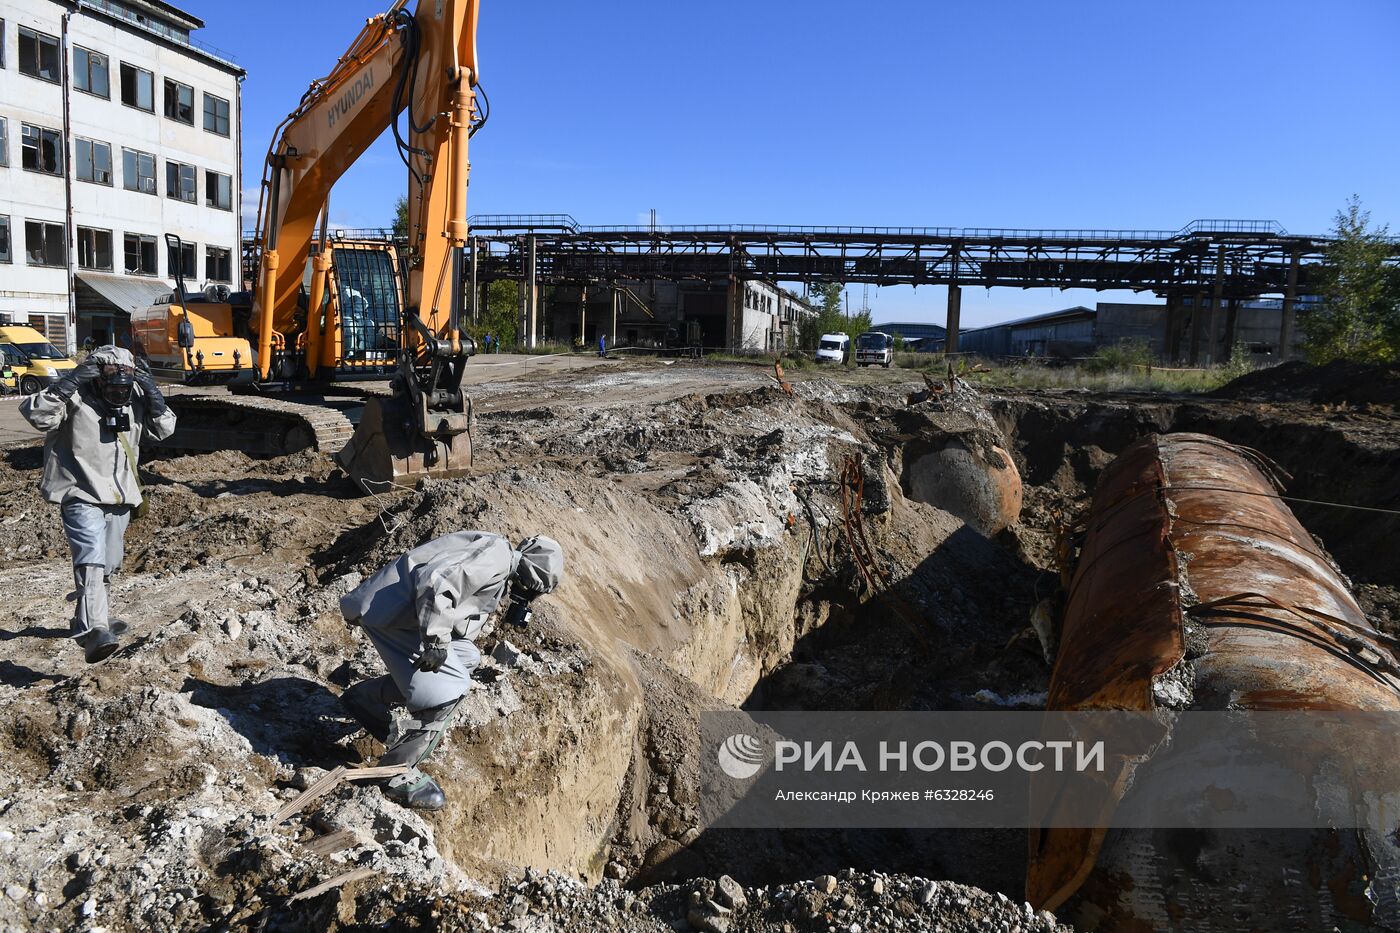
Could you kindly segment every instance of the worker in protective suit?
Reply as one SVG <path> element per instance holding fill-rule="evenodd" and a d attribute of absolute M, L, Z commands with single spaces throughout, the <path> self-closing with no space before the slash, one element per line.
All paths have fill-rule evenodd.
<path fill-rule="evenodd" d="M 46 432 L 44 469 L 39 490 L 47 501 L 58 504 L 71 553 L 76 587 L 76 608 L 71 623 L 71 635 L 83 648 L 87 663 L 101 662 L 116 650 L 126 623 L 109 618 L 108 584 L 122 564 L 126 526 L 144 499 L 137 467 L 141 442 L 148 434 L 158 440 L 171 436 L 177 423 L 143 360 L 138 362 L 128 350 L 109 345 L 93 350 L 82 363 L 50 387 L 23 400 L 19 410 L 34 428 Z"/>
<path fill-rule="evenodd" d="M 446 805 L 441 786 L 417 767 L 434 751 L 450 723 L 454 711 L 471 686 L 471 674 L 482 658 L 473 640 L 508 598 L 507 624 L 524 625 L 532 599 L 557 588 L 563 575 L 563 551 L 555 541 L 538 535 L 513 546 L 497 533 L 463 530 L 425 543 L 392 562 L 341 599 L 341 610 L 347 622 L 361 627 L 384 661 L 389 674 L 353 685 L 342 694 L 342 704 L 367 732 L 388 746 L 378 765 L 408 765 L 410 770 L 389 780 L 384 787 L 386 795 L 405 806 L 434 811 Z M 394 723 L 391 710 L 401 705 L 407 708 L 407 719 Z"/>

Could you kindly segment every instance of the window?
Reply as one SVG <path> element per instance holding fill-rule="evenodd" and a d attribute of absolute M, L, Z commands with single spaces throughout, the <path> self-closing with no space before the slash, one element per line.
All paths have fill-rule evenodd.
<path fill-rule="evenodd" d="M 205 93 L 203 97 L 204 107 L 204 130 L 226 137 L 230 136 L 230 105 L 227 100 Z"/>
<path fill-rule="evenodd" d="M 154 276 L 158 274 L 156 237 L 127 233 L 124 237 L 124 252 L 125 272 L 129 275 L 147 275 Z"/>
<path fill-rule="evenodd" d="M 64 225 L 31 220 L 25 220 L 25 248 L 28 265 L 65 267 L 65 246 Z"/>
<path fill-rule="evenodd" d="M 8 166 L 9 162 L 8 157 L 8 124 L 6 118 L 0 117 L 0 166 Z M 3 27 L 3 21 L 0 21 L 0 27 Z"/>
<path fill-rule="evenodd" d="M 78 180 L 111 186 L 112 182 L 112 158 L 110 144 L 79 138 L 75 140 L 74 156 L 76 163 L 76 173 Z"/>
<path fill-rule="evenodd" d="M 5 68 L 5 21 L 0 18 L 0 69 Z"/>
<path fill-rule="evenodd" d="M 123 104 L 154 113 L 154 73 L 123 62 L 120 67 L 121 97 Z"/>
<path fill-rule="evenodd" d="M 196 169 L 192 166 L 171 161 L 167 161 L 167 197 L 191 203 L 197 201 L 196 178 Z"/>
<path fill-rule="evenodd" d="M 0 215 L 0 262 L 9 263 L 12 261 L 12 255 L 10 241 L 10 222 L 8 216 Z"/>
<path fill-rule="evenodd" d="M 192 126 L 194 122 L 194 91 L 191 86 L 177 82 L 167 78 L 164 82 L 164 112 L 166 117 Z"/>
<path fill-rule="evenodd" d="M 174 277 L 177 268 L 181 270 L 184 277 L 189 280 L 197 280 L 197 244 L 182 242 L 178 254 L 173 245 L 169 245 L 167 250 L 168 270 L 170 277 Z"/>
<path fill-rule="evenodd" d="M 59 84 L 61 75 L 58 38 L 21 27 L 18 31 L 19 43 L 19 69 L 22 74 Z"/>
<path fill-rule="evenodd" d="M 62 138 L 59 131 L 22 123 L 22 165 L 25 170 L 49 174 L 63 174 L 62 151 Z"/>
<path fill-rule="evenodd" d="M 213 282 L 230 283 L 232 279 L 231 272 L 231 250 L 224 248 L 210 246 L 206 248 L 206 278 Z"/>
<path fill-rule="evenodd" d="M 109 75 L 109 59 L 103 54 L 76 47 L 74 51 L 74 67 L 73 82 L 76 89 L 110 100 Z"/>
<path fill-rule="evenodd" d="M 81 227 L 77 227 L 78 250 L 78 266 L 82 269 L 101 271 L 112 271 L 113 265 L 112 242 L 112 231 Z"/>
<path fill-rule="evenodd" d="M 231 192 L 231 176 L 211 171 L 206 171 L 206 204 L 217 209 L 229 211 L 233 210 Z"/>
<path fill-rule="evenodd" d="M 157 195 L 155 158 L 152 154 L 123 148 L 123 169 L 124 189 L 153 195 Z"/>

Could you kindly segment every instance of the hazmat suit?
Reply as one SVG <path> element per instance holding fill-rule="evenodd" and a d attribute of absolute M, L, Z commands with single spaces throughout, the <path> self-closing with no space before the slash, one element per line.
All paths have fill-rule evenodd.
<path fill-rule="evenodd" d="M 348 623 L 361 626 L 383 660 L 389 674 L 350 686 L 342 696 L 342 704 L 369 733 L 389 746 L 379 765 L 407 765 L 411 769 L 386 783 L 385 794 L 404 805 L 421 809 L 441 809 L 446 799 L 436 782 L 416 768 L 435 750 L 458 704 L 471 687 L 471 675 L 482 657 L 473 641 L 509 596 L 511 618 L 520 620 L 534 596 L 553 591 L 563 578 L 563 552 L 556 542 L 543 536 L 530 537 L 514 548 L 502 535 L 465 529 L 427 542 L 390 563 L 341 599 L 341 611 Z M 399 704 L 407 708 L 407 719 L 394 723 L 391 710 Z"/>
<path fill-rule="evenodd" d="M 82 646 L 88 663 L 100 662 L 116 650 L 125 624 L 109 618 L 108 581 L 120 568 L 124 553 L 124 535 L 131 516 L 144 500 L 137 467 L 141 442 L 147 435 L 162 440 L 173 434 L 176 421 L 143 360 L 139 363 L 128 350 L 112 346 L 97 348 L 59 382 L 21 402 L 20 412 L 33 427 L 46 433 L 44 468 L 39 490 L 46 500 L 59 505 L 63 526 L 70 546 L 76 587 L 76 606 L 70 634 Z"/>

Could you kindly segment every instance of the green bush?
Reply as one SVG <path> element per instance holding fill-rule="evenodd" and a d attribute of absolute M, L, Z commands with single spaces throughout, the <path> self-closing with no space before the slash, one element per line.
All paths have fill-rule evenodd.
<path fill-rule="evenodd" d="M 1154 364 L 1155 359 L 1147 342 L 1125 338 L 1116 345 L 1101 347 L 1082 365 L 1090 373 L 1103 373 L 1150 367 Z"/>

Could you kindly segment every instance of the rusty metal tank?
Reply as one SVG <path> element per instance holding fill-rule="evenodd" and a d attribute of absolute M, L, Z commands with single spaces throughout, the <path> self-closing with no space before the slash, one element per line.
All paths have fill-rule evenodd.
<path fill-rule="evenodd" d="M 1400 678 L 1385 637 L 1372 628 L 1334 565 L 1280 498 L 1278 469 L 1257 453 L 1198 433 L 1149 437 L 1126 451 L 1103 472 L 1077 546 L 1066 546 L 1066 602 L 1048 704 L 1051 710 L 1310 710 L 1388 712 L 1400 710 Z M 1393 830 L 1136 830 L 1091 828 L 1031 830 L 1026 897 L 1082 929 L 1240 931 L 1284 929 L 1400 929 L 1400 850 Z M 1111 809 L 1132 789 L 1131 774 L 1106 776 L 1101 792 Z M 1379 749 L 1356 749 L 1356 755 L 1383 754 Z"/>

